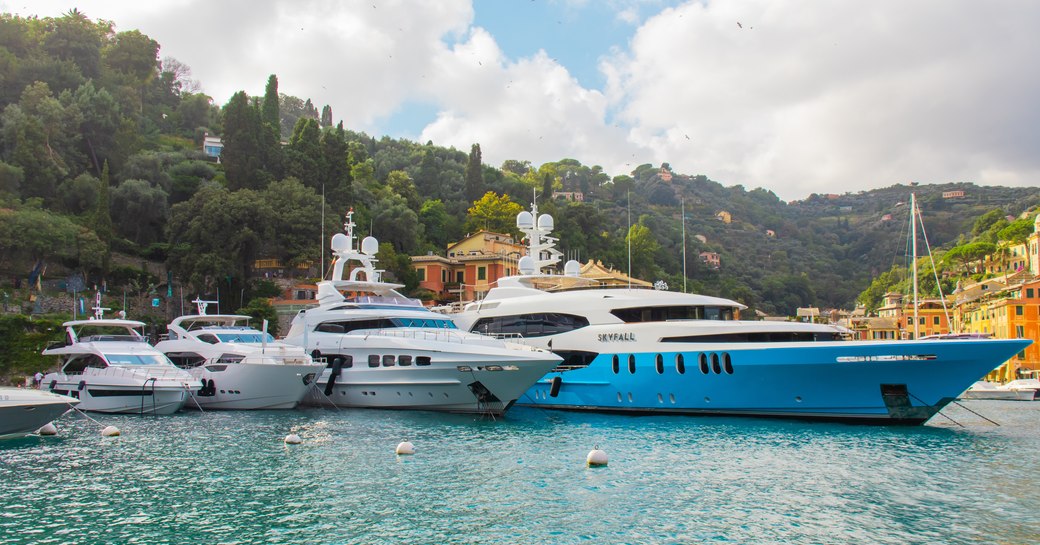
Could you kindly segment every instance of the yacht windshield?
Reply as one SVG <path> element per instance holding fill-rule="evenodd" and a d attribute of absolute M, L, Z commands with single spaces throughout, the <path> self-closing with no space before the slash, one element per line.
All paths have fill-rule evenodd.
<path fill-rule="evenodd" d="M 392 321 L 399 327 L 435 328 L 444 329 L 456 329 L 454 322 L 449 319 L 425 318 L 393 318 Z"/>
<path fill-rule="evenodd" d="M 171 363 L 166 357 L 160 354 L 104 354 L 110 365 L 125 366 L 165 365 Z"/>
<path fill-rule="evenodd" d="M 244 332 L 226 333 L 218 333 L 216 335 L 220 342 L 235 343 L 260 343 L 264 342 L 266 336 L 266 342 L 274 342 L 275 340 L 273 336 L 269 334 L 265 334 L 259 331 L 242 331 Z"/>

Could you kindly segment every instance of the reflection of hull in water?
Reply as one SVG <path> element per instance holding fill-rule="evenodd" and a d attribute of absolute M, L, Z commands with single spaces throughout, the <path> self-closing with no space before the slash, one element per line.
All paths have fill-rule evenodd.
<path fill-rule="evenodd" d="M 188 383 L 179 379 L 148 377 L 141 377 L 132 372 L 114 368 L 96 370 L 93 374 L 66 375 L 55 372 L 44 377 L 42 387 L 54 393 L 72 396 L 80 401 L 78 408 L 85 411 L 110 413 L 147 414 L 167 415 L 175 413 L 182 407 L 188 398 Z"/>
<path fill-rule="evenodd" d="M 310 388 L 314 379 L 325 367 L 320 364 L 280 364 L 221 363 L 203 365 L 189 371 L 199 386 L 205 380 L 207 388 L 195 387 L 192 393 L 194 399 L 187 402 L 185 408 L 242 410 L 265 409 L 292 409 L 300 403 Z M 212 389 L 208 387 L 212 380 Z"/>
<path fill-rule="evenodd" d="M 72 398 L 35 390 L 15 388 L 0 388 L 0 439 L 19 437 L 36 432 L 40 428 L 56 419 L 72 408 L 78 401 Z"/>
<path fill-rule="evenodd" d="M 528 391 L 517 403 L 547 408 L 613 412 L 768 416 L 896 424 L 922 424 L 958 396 L 963 389 L 1029 344 L 1025 340 L 945 340 L 941 341 L 785 343 L 680 343 L 656 344 L 660 352 L 605 353 L 597 355 L 588 366 L 549 374 Z M 554 389 L 554 376 L 561 379 Z"/>

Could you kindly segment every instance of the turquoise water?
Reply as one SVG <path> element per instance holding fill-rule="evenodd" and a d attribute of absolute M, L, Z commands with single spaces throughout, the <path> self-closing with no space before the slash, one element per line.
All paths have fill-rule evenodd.
<path fill-rule="evenodd" d="M 966 426 L 962 428 L 940 417 L 925 427 L 895 428 L 751 419 L 683 417 L 639 417 L 553 412 L 518 407 L 498 422 L 436 413 L 312 409 L 296 411 L 184 413 L 166 417 L 94 415 L 101 423 L 120 427 L 120 438 L 102 438 L 97 423 L 69 415 L 58 421 L 59 437 L 36 437 L 0 442 L 0 543 L 40 543 L 316 543 L 411 544 L 472 543 L 560 544 L 581 543 L 897 544 L 1040 543 L 1040 402 L 974 402 L 966 405 L 1003 424 L 997 427 L 955 406 L 946 412 Z M 608 467 L 586 468 L 585 455 L 596 446 L 608 452 Z M 415 443 L 418 454 L 399 458 L 393 451 L 402 439 Z M 281 441 L 292 430 L 303 436 L 304 444 L 288 447 Z"/>

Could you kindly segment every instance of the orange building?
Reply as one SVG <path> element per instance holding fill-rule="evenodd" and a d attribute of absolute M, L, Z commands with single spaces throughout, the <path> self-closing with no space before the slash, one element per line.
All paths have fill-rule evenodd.
<path fill-rule="evenodd" d="M 482 298 L 500 278 L 517 274 L 517 262 L 525 250 L 510 235 L 485 231 L 480 231 L 447 246 L 447 256 L 438 256 L 431 253 L 424 256 L 412 256 L 412 264 L 419 277 L 419 286 L 434 293 L 436 300 L 443 302 L 452 301 L 468 301 Z"/>

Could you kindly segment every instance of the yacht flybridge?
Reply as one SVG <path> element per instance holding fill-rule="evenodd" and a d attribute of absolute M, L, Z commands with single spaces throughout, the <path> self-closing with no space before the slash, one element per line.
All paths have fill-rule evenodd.
<path fill-rule="evenodd" d="M 58 356 L 61 366 L 60 370 L 45 375 L 39 388 L 78 399 L 80 410 L 113 413 L 170 414 L 179 410 L 189 398 L 189 387 L 195 382 L 188 373 L 174 366 L 167 357 L 150 345 L 138 329 L 144 326 L 144 322 L 122 319 L 106 319 L 98 293 L 94 319 L 65 322 L 65 341 L 48 347 L 41 353 Z"/>
<path fill-rule="evenodd" d="M 307 404 L 347 407 L 366 407 L 396 409 L 417 409 L 498 415 L 505 411 L 536 381 L 560 362 L 560 358 L 547 350 L 503 341 L 492 337 L 459 331 L 449 318 L 426 309 L 416 300 L 407 298 L 396 291 L 401 285 L 383 282 L 375 266 L 378 243 L 374 237 L 366 237 L 357 248 L 351 211 L 346 214 L 345 232 L 332 236 L 331 246 L 335 259 L 331 279 L 319 282 L 316 298 L 318 306 L 298 312 L 284 341 L 303 347 L 315 358 L 323 358 L 327 367 L 305 400 Z"/>
<path fill-rule="evenodd" d="M 258 330 L 247 325 L 251 317 L 243 315 L 206 314 L 207 305 L 214 302 L 195 298 L 198 314 L 178 317 L 169 324 L 167 339 L 156 344 L 156 348 L 168 357 L 179 367 L 188 371 L 197 385 L 194 401 L 187 404 L 186 408 L 193 408 L 196 404 L 203 409 L 292 409 L 301 401 L 324 366 L 313 362 L 311 357 L 301 347 L 277 341 L 267 332 Z"/>
<path fill-rule="evenodd" d="M 501 279 L 482 301 L 469 304 L 461 313 L 452 316 L 462 329 L 488 334 L 521 337 L 526 344 L 551 349 L 565 360 L 521 397 L 520 403 L 546 408 L 611 412 L 772 416 L 898 424 L 923 424 L 981 377 L 1030 344 L 1031 340 L 957 339 L 898 341 L 844 341 L 840 329 L 822 324 L 739 320 L 742 304 L 726 299 L 701 295 L 644 289 L 603 289 L 577 276 L 578 263 L 568 262 L 563 275 L 551 274 L 561 254 L 553 249 L 552 218 L 533 211 L 518 214 L 517 227 L 526 234 L 530 252 L 517 263 L 521 275 Z"/>

